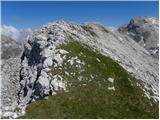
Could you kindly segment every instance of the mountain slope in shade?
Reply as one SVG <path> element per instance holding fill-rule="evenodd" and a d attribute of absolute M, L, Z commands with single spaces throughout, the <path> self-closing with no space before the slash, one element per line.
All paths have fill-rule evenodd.
<path fill-rule="evenodd" d="M 1 58 L 4 59 L 14 58 L 21 54 L 23 49 L 22 48 L 22 44 L 14 40 L 8 36 L 1 35 L 1 49 L 2 55 L 1 53 Z"/>

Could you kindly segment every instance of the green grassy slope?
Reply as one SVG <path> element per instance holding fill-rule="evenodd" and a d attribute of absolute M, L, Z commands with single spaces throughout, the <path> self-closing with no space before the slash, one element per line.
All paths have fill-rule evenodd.
<path fill-rule="evenodd" d="M 62 66 L 56 67 L 51 69 L 50 74 L 54 75 L 57 74 L 62 76 L 67 82 L 67 88 L 68 92 L 64 92 L 63 90 L 58 91 L 56 95 L 50 96 L 48 100 L 40 100 L 30 104 L 27 108 L 26 115 L 20 118 L 158 118 L 158 103 L 154 103 L 153 100 L 149 100 L 144 96 L 142 91 L 137 84 L 142 85 L 135 78 L 130 75 L 117 63 L 108 57 L 104 56 L 98 52 L 94 52 L 92 49 L 87 46 L 74 41 L 67 44 L 61 45 L 58 49 L 63 49 L 69 52 L 66 56 Z M 86 64 L 79 64 L 79 67 L 75 66 L 79 63 L 74 62 L 71 66 L 68 61 L 72 57 L 77 57 Z M 114 83 L 108 81 L 108 78 L 114 78 Z M 115 86 L 115 90 L 110 90 L 107 88 Z M 71 75 L 66 75 L 65 72 L 66 71 Z"/>

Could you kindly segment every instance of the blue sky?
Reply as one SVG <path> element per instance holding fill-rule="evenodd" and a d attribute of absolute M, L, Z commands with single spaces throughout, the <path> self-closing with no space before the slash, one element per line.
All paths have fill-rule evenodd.
<path fill-rule="evenodd" d="M 28 28 L 35 28 L 39 27 L 44 24 L 45 24 L 59 20 L 64 20 L 70 22 L 80 23 L 87 22 L 99 22 L 104 25 L 107 26 L 117 27 L 125 23 L 128 23 L 130 19 L 134 17 L 135 16 L 153 16 L 158 17 L 158 1 L 149 1 L 140 1 L 142 2 L 137 1 L 131 2 L 132 1 L 124 2 L 120 1 L 114 2 L 115 1 L 97 2 L 65 2 L 64 1 L 58 2 L 53 1 L 39 2 L 35 2 L 31 1 L 25 2 L 26 1 L 16 2 L 7 1 L 5 2 L 3 1 L 1 5 L 2 9 L 2 24 L 10 25 L 14 26 L 19 29 Z"/>

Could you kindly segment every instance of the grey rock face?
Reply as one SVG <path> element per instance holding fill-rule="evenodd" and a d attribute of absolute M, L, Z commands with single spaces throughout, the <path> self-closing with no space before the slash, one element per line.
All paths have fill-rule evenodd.
<path fill-rule="evenodd" d="M 151 17 L 136 17 L 132 19 L 129 24 L 124 25 L 118 29 L 122 33 L 127 34 L 142 46 L 151 54 L 155 57 L 158 58 L 159 54 L 159 43 L 158 45 L 159 37 L 159 20 L 157 18 Z"/>
<path fill-rule="evenodd" d="M 11 58 L 7 60 L 3 60 L 2 63 L 1 69 L 2 69 L 1 73 L 2 78 L 1 95 L 1 99 L 2 107 L 1 105 L 2 111 L 2 117 L 14 116 L 18 116 L 14 113 L 13 113 L 18 104 L 17 103 L 17 98 L 18 98 L 17 94 L 20 89 L 19 78 L 20 62 L 20 58 L 16 57 L 18 58 Z"/>
<path fill-rule="evenodd" d="M 37 31 L 36 31 L 29 37 L 28 41 L 29 42 L 25 44 L 25 48 L 22 57 L 22 66 L 20 72 L 20 81 L 21 89 L 19 93 L 19 103 L 23 105 L 21 106 L 24 106 L 34 100 L 41 99 L 50 94 L 49 92 L 52 91 L 50 82 L 50 78 L 47 72 L 49 71 L 49 66 L 51 66 L 54 64 L 59 64 L 59 62 L 60 58 L 56 60 L 56 58 L 54 58 L 56 55 L 54 50 L 59 44 L 64 42 L 65 38 L 65 34 L 62 29 L 57 26 L 60 24 L 56 23 L 54 24 L 49 26 L 45 26 L 41 29 Z M 50 33 L 52 34 L 47 34 Z"/>

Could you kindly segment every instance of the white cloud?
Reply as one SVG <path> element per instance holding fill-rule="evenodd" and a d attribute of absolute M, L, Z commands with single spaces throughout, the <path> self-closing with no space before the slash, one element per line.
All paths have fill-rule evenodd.
<path fill-rule="evenodd" d="M 20 35 L 20 34 L 19 30 L 14 27 L 10 25 L 9 26 L 5 25 L 2 25 L 1 28 L 1 34 L 8 36 L 16 40 L 18 40 L 18 39 Z"/>
<path fill-rule="evenodd" d="M 22 29 L 18 30 L 18 29 L 10 25 L 1 25 L 0 30 L 2 35 L 4 35 L 8 36 L 17 41 L 24 43 L 27 37 L 32 31 L 33 30 L 29 28 L 25 29 Z"/>

